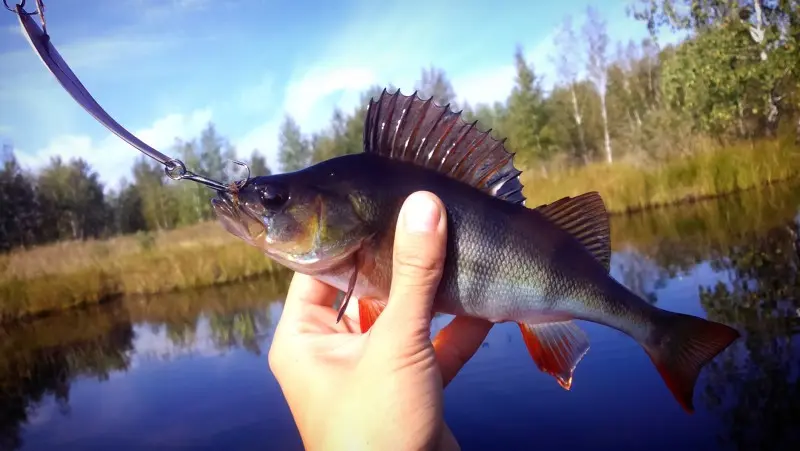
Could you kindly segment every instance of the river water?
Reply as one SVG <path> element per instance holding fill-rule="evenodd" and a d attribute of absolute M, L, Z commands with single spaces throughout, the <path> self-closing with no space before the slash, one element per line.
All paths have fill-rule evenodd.
<path fill-rule="evenodd" d="M 688 415 L 678 406 L 640 346 L 616 330 L 581 322 L 593 345 L 577 369 L 571 392 L 561 389 L 550 376 L 540 373 L 530 359 L 515 324 L 495 325 L 481 348 L 445 392 L 445 418 L 464 449 L 560 449 L 613 450 L 736 449 L 759 450 L 800 449 L 800 300 L 800 221 L 800 190 L 790 184 L 760 191 L 612 220 L 612 275 L 662 308 L 696 315 L 733 325 L 744 335 L 703 370 L 695 391 L 696 414 Z M 245 284 L 150 298 L 133 298 L 0 328 L 0 449 L 113 449 L 117 451 L 145 449 L 303 449 L 296 429 L 277 383 L 269 371 L 266 357 L 288 283 L 287 276 L 271 276 Z M 433 320 L 436 331 L 451 319 L 440 315 Z"/>

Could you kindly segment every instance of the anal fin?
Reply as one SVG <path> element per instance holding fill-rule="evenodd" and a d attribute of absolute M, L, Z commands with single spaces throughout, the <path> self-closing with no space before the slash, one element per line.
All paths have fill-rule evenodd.
<path fill-rule="evenodd" d="M 372 326 L 382 312 L 386 305 L 386 303 L 370 298 L 358 299 L 359 315 L 360 325 L 362 333 L 366 333 Z"/>
<path fill-rule="evenodd" d="M 587 336 L 572 320 L 534 324 L 519 323 L 523 339 L 530 354 L 540 370 L 555 377 L 561 387 L 567 390 L 571 388 L 574 371 L 580 361 L 589 349 L 589 341 Z"/>

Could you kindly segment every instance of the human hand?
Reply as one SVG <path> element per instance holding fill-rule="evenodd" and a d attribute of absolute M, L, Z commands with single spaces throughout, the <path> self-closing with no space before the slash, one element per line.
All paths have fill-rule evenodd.
<path fill-rule="evenodd" d="M 352 301 L 340 323 L 336 323 L 337 312 L 333 307 L 338 291 L 311 277 L 297 273 L 293 278 L 269 354 L 269 365 L 282 389 L 307 450 L 348 450 L 377 449 L 410 450 L 433 449 L 459 449 L 458 444 L 443 419 L 443 389 L 477 350 L 492 326 L 491 322 L 465 317 L 457 317 L 437 334 L 433 342 L 429 339 L 433 300 L 442 274 L 446 245 L 446 213 L 441 201 L 430 193 L 422 192 L 410 195 L 401 209 L 395 236 L 392 286 L 386 308 L 367 333 L 360 334 L 357 303 Z"/>

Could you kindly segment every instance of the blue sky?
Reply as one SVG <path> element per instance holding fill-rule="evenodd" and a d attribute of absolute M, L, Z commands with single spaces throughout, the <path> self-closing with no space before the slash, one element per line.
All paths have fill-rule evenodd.
<path fill-rule="evenodd" d="M 79 0 L 45 1 L 49 32 L 55 46 L 99 103 L 124 126 L 151 145 L 166 153 L 176 138 L 193 138 L 211 120 L 236 146 L 240 156 L 247 157 L 253 148 L 261 149 L 274 169 L 276 162 L 277 129 L 285 113 L 293 114 L 306 133 L 326 126 L 335 105 L 350 111 L 366 86 L 393 84 L 409 94 L 423 66 L 437 65 L 447 72 L 459 97 L 473 103 L 504 100 L 513 85 L 513 51 L 520 43 L 537 70 L 546 76 L 545 84 L 552 83 L 552 40 L 565 14 L 572 14 L 578 32 L 588 3 L 599 8 L 607 21 L 613 52 L 617 40 L 640 39 L 646 35 L 645 25 L 625 16 L 626 0 L 563 1 L 546 4 L 524 0 L 495 1 L 459 0 L 382 2 L 363 0 L 331 2 L 300 0 L 122 0 L 98 2 Z M 47 71 L 20 32 L 15 14 L 0 11 L 0 141 L 12 143 L 21 164 L 35 170 L 55 155 L 84 157 L 97 169 L 105 183 L 115 184 L 120 176 L 127 176 L 138 152 L 108 132 L 77 105 Z"/>

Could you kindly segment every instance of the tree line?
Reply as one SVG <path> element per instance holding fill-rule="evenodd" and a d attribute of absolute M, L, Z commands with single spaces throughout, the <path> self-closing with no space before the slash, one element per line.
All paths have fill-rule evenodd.
<path fill-rule="evenodd" d="M 132 168 L 132 179 L 123 178 L 115 189 L 106 189 L 97 174 L 85 160 L 77 158 L 65 162 L 61 157 L 55 157 L 36 174 L 25 171 L 18 163 L 10 148 L 6 147 L 3 153 L 0 174 L 0 208 L 3 212 L 0 222 L 0 251 L 55 241 L 105 237 L 142 231 L 163 230 L 192 224 L 212 218 L 208 188 L 194 183 L 173 181 L 166 177 L 163 166 L 141 155 Z M 220 136 L 213 124 L 208 124 L 199 138 L 189 141 L 176 141 L 169 154 L 178 156 L 191 170 L 216 180 L 231 180 L 226 172 L 226 161 L 236 159 L 236 150 L 226 139 Z M 265 175 L 271 173 L 264 156 L 257 149 L 252 152 L 248 163 L 253 174 Z"/>
<path fill-rule="evenodd" d="M 525 57 L 524 48 L 518 47 L 514 55 L 516 72 L 513 89 L 504 101 L 473 105 L 459 102 L 452 85 L 443 70 L 435 68 L 424 69 L 416 87 L 421 95 L 463 111 L 466 120 L 477 120 L 483 129 L 491 128 L 495 137 L 508 137 L 507 148 L 516 153 L 519 164 L 529 169 L 599 162 L 625 161 L 636 164 L 651 164 L 695 153 L 705 141 L 719 144 L 777 136 L 782 125 L 786 134 L 800 134 L 800 4 L 797 0 L 763 1 L 632 0 L 628 7 L 629 14 L 644 23 L 650 35 L 641 41 L 610 43 L 606 22 L 597 10 L 589 6 L 580 25 L 566 16 L 555 37 L 552 57 L 558 80 L 548 93 L 542 86 L 542 77 Z M 361 151 L 361 133 L 368 99 L 380 93 L 382 87 L 373 87 L 365 92 L 357 109 L 348 113 L 335 109 L 329 128 L 305 136 L 293 118 L 287 115 L 281 128 L 280 154 L 281 170 L 293 170 L 336 155 Z M 656 37 L 665 28 L 688 36 L 677 44 L 661 45 Z"/>
<path fill-rule="evenodd" d="M 519 46 L 513 56 L 516 71 L 513 88 L 505 100 L 489 104 L 461 103 L 446 73 L 438 67 L 424 68 L 415 87 L 422 98 L 433 97 L 437 103 L 448 104 L 498 137 L 508 137 L 507 146 L 521 167 L 543 172 L 598 162 L 652 165 L 693 154 L 710 142 L 719 145 L 738 141 L 800 134 L 800 0 L 701 1 L 695 0 L 631 0 L 628 10 L 649 32 L 647 39 L 611 44 L 606 22 L 598 11 L 590 7 L 577 25 L 567 16 L 556 33 L 552 57 L 558 80 L 550 90 L 543 89 L 541 77 Z M 161 166 L 143 157 L 134 165 L 132 181 L 123 180 L 119 189 L 106 191 L 89 165 L 81 159 L 65 162 L 57 157 L 35 176 L 22 170 L 8 151 L 0 175 L 0 250 L 64 239 L 79 239 L 148 230 L 168 229 L 212 218 L 207 188 L 191 183 L 174 183 L 165 177 Z M 277 152 L 280 172 L 295 170 L 329 158 L 362 151 L 363 123 L 368 101 L 390 86 L 373 86 L 363 92 L 358 106 L 350 111 L 335 108 L 328 128 L 305 134 L 296 120 L 287 114 L 280 128 Z M 236 150 L 209 124 L 197 140 L 176 142 L 172 149 L 193 171 L 223 180 L 226 160 L 236 158 Z M 254 175 L 270 174 L 263 155 L 255 149 L 248 162 Z M 677 44 L 661 45 L 656 37 L 664 29 L 683 32 L 687 37 Z"/>

